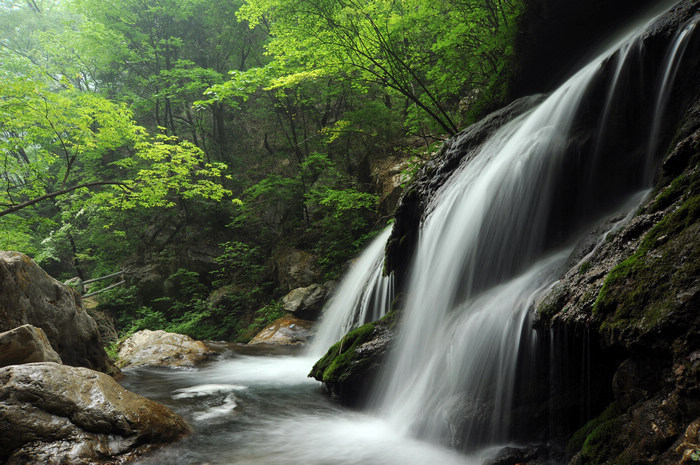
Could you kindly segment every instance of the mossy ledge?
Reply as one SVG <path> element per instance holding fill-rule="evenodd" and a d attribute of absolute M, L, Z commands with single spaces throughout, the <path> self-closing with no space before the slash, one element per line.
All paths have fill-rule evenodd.
<path fill-rule="evenodd" d="M 672 319 L 692 306 L 686 297 L 691 298 L 691 294 L 678 295 L 677 289 L 694 289 L 693 281 L 700 275 L 700 249 L 698 241 L 700 229 L 700 177 L 697 167 L 692 172 L 678 178 L 667 190 L 675 191 L 678 185 L 685 186 L 685 194 L 677 206 L 648 232 L 634 253 L 610 271 L 600 291 L 593 307 L 593 314 L 602 319 L 599 330 L 609 341 L 636 339 L 648 333 L 662 329 Z M 673 197 L 681 196 L 674 192 Z M 663 194 L 658 198 L 666 198 Z"/>
<path fill-rule="evenodd" d="M 308 376 L 322 382 L 331 395 L 347 405 L 357 406 L 365 400 L 387 352 L 393 336 L 393 329 L 395 318 L 395 312 L 391 312 L 381 320 L 368 323 L 350 332 L 330 348 L 326 354 L 316 362 Z"/>

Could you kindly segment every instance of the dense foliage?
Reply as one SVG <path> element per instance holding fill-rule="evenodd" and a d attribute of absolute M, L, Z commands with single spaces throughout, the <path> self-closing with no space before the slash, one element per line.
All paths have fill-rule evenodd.
<path fill-rule="evenodd" d="M 442 0 L 437 2 L 368 0 L 116 0 L 5 0 L 0 7 L 0 151 L 3 170 L 0 192 L 0 248 L 24 251 L 60 279 L 78 276 L 84 280 L 129 267 L 128 286 L 102 295 L 101 302 L 123 332 L 144 328 L 166 328 L 204 338 L 245 339 L 282 312 L 279 299 L 286 291 L 270 268 L 275 252 L 281 245 L 314 253 L 321 269 L 319 280 L 337 278 L 347 260 L 385 223 L 377 207 L 379 193 L 369 173 L 370 162 L 388 156 L 425 157 L 432 145 L 453 134 L 504 96 L 520 2 L 516 0 Z M 142 269 L 155 270 L 171 291 L 147 292 Z"/>

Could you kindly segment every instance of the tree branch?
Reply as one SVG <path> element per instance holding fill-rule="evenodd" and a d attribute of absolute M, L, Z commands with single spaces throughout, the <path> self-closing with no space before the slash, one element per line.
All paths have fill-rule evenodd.
<path fill-rule="evenodd" d="M 2 211 L 0 211 L 0 217 L 10 214 L 27 207 L 31 206 L 40 202 L 60 196 L 81 188 L 91 187 L 105 185 L 118 185 L 127 188 L 125 183 L 117 181 L 96 181 L 78 185 L 52 192 L 36 198 L 17 204 Z"/>

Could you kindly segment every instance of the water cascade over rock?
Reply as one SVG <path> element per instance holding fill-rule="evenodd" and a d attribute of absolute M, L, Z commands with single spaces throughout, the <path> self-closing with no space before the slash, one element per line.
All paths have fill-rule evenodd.
<path fill-rule="evenodd" d="M 527 426 L 547 419 L 518 418 L 519 407 L 536 400 L 539 393 L 528 392 L 537 362 L 537 334 L 531 330 L 531 316 L 538 300 L 572 261 L 577 241 L 602 221 L 632 209 L 639 201 L 639 192 L 650 187 L 660 158 L 658 149 L 688 103 L 678 89 L 697 76 L 697 2 L 683 2 L 658 20 L 641 24 L 582 69 L 546 99 L 529 110 L 515 109 L 506 114 L 511 120 L 487 136 L 472 128 L 448 143 L 441 158 L 458 167 L 452 175 L 439 177 L 440 165 L 429 166 L 416 187 L 403 198 L 405 218 L 400 207 L 388 256 L 405 256 L 411 249 L 400 249 L 412 233 L 415 250 L 409 271 L 400 285 L 407 295 L 397 342 L 376 397 L 376 406 L 395 426 L 422 438 L 465 448 L 501 443 L 516 439 L 538 439 Z M 409 232 L 420 223 L 419 234 Z M 682 25 L 677 31 L 670 25 Z"/>
<path fill-rule="evenodd" d="M 393 282 L 393 276 L 383 276 L 384 255 L 385 245 L 392 229 L 387 229 L 376 237 L 356 261 L 325 308 L 322 320 L 309 352 L 313 356 L 320 356 L 343 335 L 349 331 L 367 322 L 377 320 L 387 313 L 394 297 Z"/>

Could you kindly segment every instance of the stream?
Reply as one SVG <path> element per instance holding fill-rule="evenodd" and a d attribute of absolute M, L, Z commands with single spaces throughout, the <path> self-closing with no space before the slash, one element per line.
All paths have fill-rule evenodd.
<path fill-rule="evenodd" d="M 449 449 L 401 435 L 384 420 L 342 407 L 329 398 L 319 383 L 306 376 L 316 359 L 301 355 L 277 354 L 246 354 L 242 347 L 205 366 L 190 370 L 148 367 L 127 369 L 122 384 L 128 389 L 162 403 L 183 416 L 194 429 L 194 435 L 137 460 L 137 464 L 201 465 L 246 464 L 368 465 L 455 464 L 481 464 L 489 454 L 488 450 L 466 456 Z"/>

